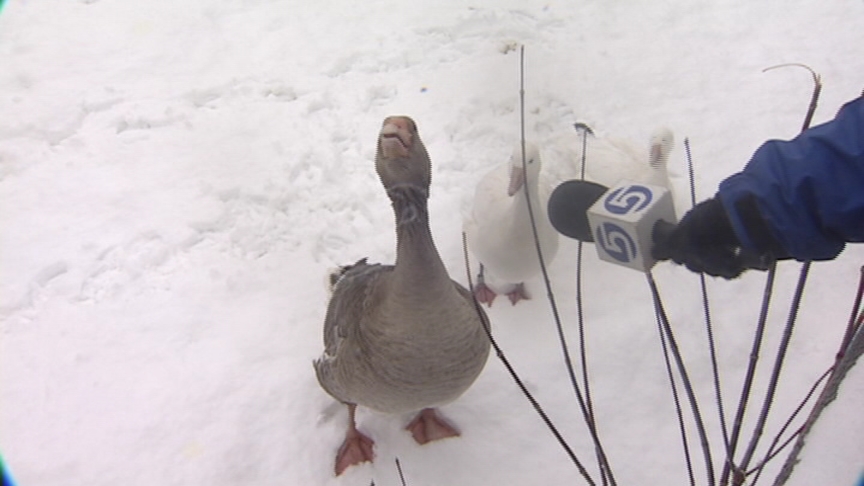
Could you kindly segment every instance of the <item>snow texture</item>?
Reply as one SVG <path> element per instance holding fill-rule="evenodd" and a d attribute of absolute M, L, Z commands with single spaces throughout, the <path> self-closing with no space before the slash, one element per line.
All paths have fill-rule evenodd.
<path fill-rule="evenodd" d="M 392 262 L 395 247 L 392 212 L 373 169 L 376 132 L 387 114 L 414 116 L 434 162 L 429 215 L 437 246 L 453 278 L 467 282 L 461 246 L 461 218 L 479 177 L 506 158 L 519 136 L 519 45 L 526 46 L 525 107 L 527 136 L 540 145 L 546 166 L 566 170 L 582 143 L 572 124 L 583 120 L 599 134 L 641 141 L 659 124 L 670 126 L 679 141 L 669 160 L 679 214 L 689 206 L 683 139 L 691 140 L 698 199 L 710 197 L 721 179 L 740 169 L 764 139 L 793 137 L 800 129 L 813 85 L 803 68 L 762 69 L 783 63 L 804 62 L 820 73 L 825 85 L 814 123 L 824 122 L 864 88 L 864 4 L 860 0 L 763 2 L 609 1 L 384 2 L 247 0 L 229 2 L 154 0 L 143 2 L 18 0 L 6 4 L 0 16 L 0 389 L 0 451 L 21 486 L 100 485 L 397 485 L 396 457 L 409 485 L 584 484 L 583 479 L 494 356 L 472 389 L 441 411 L 462 430 L 462 437 L 419 447 L 402 428 L 409 418 L 358 409 L 358 426 L 376 441 L 377 460 L 333 477 L 333 457 L 343 437 L 348 413 L 318 386 L 310 362 L 321 354 L 327 269 L 368 256 L 371 261 Z M 589 245 L 584 252 L 584 305 L 591 390 L 598 427 L 619 484 L 687 484 L 687 473 L 645 276 L 598 260 Z M 817 377 L 831 364 L 845 328 L 864 256 L 864 245 L 851 245 L 836 261 L 814 264 L 758 458 Z M 502 301 L 489 310 L 497 339 L 529 388 L 596 479 L 593 448 L 567 377 L 545 292 L 535 291 L 533 300 L 511 307 Z M 857 366 L 815 429 L 789 484 L 853 485 L 864 467 L 864 391 L 861 365 Z M 683 268 L 661 263 L 654 273 L 701 403 L 718 475 L 722 450 L 697 277 Z M 736 281 L 708 280 L 728 422 L 734 410 L 749 356 L 766 275 L 754 271 Z M 797 263 L 780 265 L 755 390 L 743 429 L 749 439 L 798 275 Z M 549 275 L 573 355 L 577 349 L 575 290 L 576 244 L 564 240 Z M 700 453 L 693 450 L 696 484 L 708 481 Z M 762 482 L 770 483 L 785 457 L 768 465 Z"/>

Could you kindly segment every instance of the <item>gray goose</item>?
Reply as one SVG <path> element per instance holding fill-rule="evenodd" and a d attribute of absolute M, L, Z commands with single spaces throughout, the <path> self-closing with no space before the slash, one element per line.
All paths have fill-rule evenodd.
<path fill-rule="evenodd" d="M 450 278 L 434 244 L 429 225 L 427 202 L 431 176 L 431 163 L 413 120 L 402 115 L 385 118 L 378 140 L 376 170 L 392 204 L 396 221 L 397 248 L 395 265 L 370 264 L 364 259 L 341 269 L 330 278 L 334 282 L 324 324 L 324 355 L 313 363 L 317 377 L 324 390 L 349 408 L 349 422 L 345 440 L 337 453 L 335 471 L 338 476 L 351 465 L 374 460 L 373 441 L 357 429 L 354 417 L 357 404 L 387 413 L 419 412 L 406 428 L 419 444 L 460 434 L 435 412 L 434 408 L 457 399 L 476 380 L 487 360 L 490 344 L 483 328 L 489 320 L 474 302 L 472 293 Z"/>

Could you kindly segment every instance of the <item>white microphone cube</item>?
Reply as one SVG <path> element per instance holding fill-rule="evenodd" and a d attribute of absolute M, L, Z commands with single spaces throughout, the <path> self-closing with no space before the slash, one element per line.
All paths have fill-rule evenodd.
<path fill-rule="evenodd" d="M 651 255 L 653 243 L 653 229 L 656 222 L 661 219 L 671 223 L 677 222 L 675 215 L 674 205 L 670 191 L 663 187 L 632 182 L 624 180 L 612 187 L 597 200 L 587 211 L 588 220 L 593 234 L 598 255 L 602 260 L 611 262 L 645 272 L 649 271 L 656 262 Z"/>

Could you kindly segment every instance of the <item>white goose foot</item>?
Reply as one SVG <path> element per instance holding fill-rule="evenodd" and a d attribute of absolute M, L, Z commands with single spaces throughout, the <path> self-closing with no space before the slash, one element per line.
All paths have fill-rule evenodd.
<path fill-rule="evenodd" d="M 521 300 L 530 300 L 530 296 L 525 291 L 523 283 L 520 283 L 515 286 L 515 288 L 506 294 L 511 302 L 512 305 L 514 305 Z"/>
<path fill-rule="evenodd" d="M 437 416 L 436 410 L 432 408 L 423 409 L 406 427 L 406 430 L 410 431 L 416 442 L 420 444 L 425 444 L 432 441 L 450 437 L 457 437 L 461 434 L 455 428 L 445 421 Z"/>
<path fill-rule="evenodd" d="M 497 295 L 490 287 L 485 284 L 484 267 L 481 263 L 479 272 L 477 276 L 477 284 L 474 288 L 474 293 L 475 297 L 478 302 L 487 304 L 491 308 L 493 301 Z"/>
<path fill-rule="evenodd" d="M 490 308 L 494 300 L 497 295 L 493 290 L 484 283 L 478 283 L 474 289 L 474 295 L 478 302 L 487 304 Z"/>

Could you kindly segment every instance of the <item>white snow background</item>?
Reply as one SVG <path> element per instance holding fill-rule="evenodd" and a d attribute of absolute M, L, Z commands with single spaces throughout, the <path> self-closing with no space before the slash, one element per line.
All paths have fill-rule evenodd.
<path fill-rule="evenodd" d="M 541 146 L 545 167 L 553 172 L 571 164 L 581 141 L 571 124 L 585 120 L 600 135 L 617 135 L 643 147 L 652 128 L 665 123 L 678 138 L 670 163 L 680 215 L 688 200 L 683 138 L 691 141 L 698 198 L 710 197 L 722 179 L 743 167 L 760 142 L 770 138 L 791 138 L 800 130 L 812 87 L 811 75 L 799 67 L 761 71 L 780 63 L 805 62 L 821 75 L 825 85 L 813 124 L 828 120 L 864 86 L 864 1 L 566 1 L 433 2 L 244 0 L 232 2 L 149 0 L 145 2 L 11 0 L 0 15 L 0 449 L 19 485 L 398 485 L 397 457 L 409 485 L 584 484 L 581 476 L 493 355 L 474 387 L 441 411 L 462 430 L 462 437 L 419 447 L 402 428 L 409 418 L 358 409 L 358 426 L 376 441 L 377 460 L 333 477 L 333 461 L 345 429 L 347 412 L 319 387 L 310 362 L 321 353 L 327 269 L 364 257 L 392 263 L 395 245 L 392 210 L 372 167 L 377 132 L 385 115 L 414 116 L 433 161 L 430 221 L 439 251 L 453 278 L 466 283 L 460 222 L 479 176 L 504 161 L 519 138 L 519 45 L 526 45 L 526 135 Z M 619 484 L 684 485 L 687 475 L 649 292 L 643 274 L 599 261 L 589 245 L 585 252 L 584 295 L 591 387 L 599 430 Z M 760 453 L 818 376 L 831 364 L 847 322 L 864 257 L 864 245 L 850 246 L 836 261 L 814 264 Z M 598 481 L 591 443 L 567 376 L 541 279 L 526 284 L 535 297 L 514 307 L 500 298 L 489 312 L 500 345 L 556 425 Z M 857 366 L 809 443 L 791 484 L 851 485 L 864 464 L 864 372 Z M 697 276 L 665 262 L 653 271 L 700 398 L 719 476 L 722 452 Z M 754 271 L 736 281 L 708 281 L 727 413 L 731 422 L 748 359 L 766 275 Z M 744 438 L 749 439 L 800 265 L 782 263 Z M 567 240 L 548 269 L 572 351 L 576 355 L 575 243 Z M 696 484 L 706 484 L 705 468 L 696 441 L 693 454 Z M 781 454 L 759 482 L 770 483 L 786 454 Z"/>

